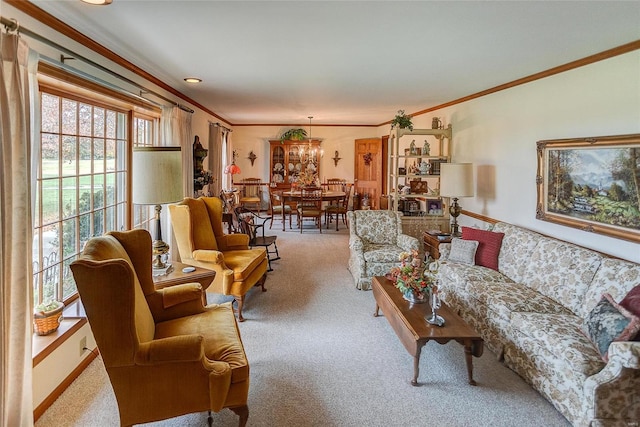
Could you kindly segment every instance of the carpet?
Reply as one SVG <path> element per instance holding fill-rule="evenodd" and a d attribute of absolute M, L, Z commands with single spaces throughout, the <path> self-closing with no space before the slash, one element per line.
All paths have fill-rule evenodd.
<path fill-rule="evenodd" d="M 495 355 L 486 350 L 482 358 L 473 358 L 476 387 L 468 385 L 463 347 L 455 343 L 443 345 L 429 343 L 423 348 L 420 363 L 420 387 L 410 386 L 413 370 L 413 358 L 408 354 L 383 316 L 373 317 L 375 304 L 372 292 L 357 290 L 347 269 L 348 249 L 348 230 L 323 229 L 322 234 L 306 225 L 303 235 L 296 230 L 283 232 L 275 225 L 267 234 L 277 235 L 281 259 L 272 263 L 273 269 L 266 282 L 267 293 L 255 287 L 246 296 L 244 314 L 247 320 L 239 326 L 251 368 L 251 384 L 249 394 L 249 426 L 381 426 L 570 426 L 565 418 L 516 374 L 497 361 Z M 100 358 L 97 358 L 38 420 L 35 427 L 56 426 L 119 426 L 116 401 Z M 160 427 L 206 426 L 207 413 L 198 413 L 144 425 Z M 213 415 L 215 426 L 237 426 L 237 416 L 227 409 Z M 228 297 L 208 293 L 209 304 L 228 301 Z"/>

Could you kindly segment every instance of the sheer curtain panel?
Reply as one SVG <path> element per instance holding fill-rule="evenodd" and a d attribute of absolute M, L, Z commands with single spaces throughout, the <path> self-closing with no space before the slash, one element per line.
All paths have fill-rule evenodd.
<path fill-rule="evenodd" d="M 177 106 L 170 106 L 162 108 L 162 127 L 161 145 L 168 146 L 181 146 L 182 156 L 183 184 L 184 196 L 193 196 L 194 192 L 193 173 L 194 168 L 192 147 L 192 130 L 191 125 L 192 117 L 192 113 L 183 110 Z M 162 225 L 163 235 L 170 236 L 169 240 L 170 250 L 170 257 L 173 261 L 179 259 L 176 240 L 172 230 L 170 218 L 168 216 L 168 209 L 162 209 Z"/>
<path fill-rule="evenodd" d="M 222 169 L 222 157 L 223 149 L 222 151 L 224 137 L 227 132 L 226 130 L 216 124 L 210 123 L 209 128 L 209 145 L 208 168 L 215 180 L 209 185 L 210 191 L 210 195 L 217 196 L 221 193 L 223 176 Z"/>
<path fill-rule="evenodd" d="M 0 423 L 4 426 L 33 426 L 32 381 L 32 239 L 32 190 L 35 179 L 35 172 L 32 168 L 32 141 L 38 140 L 31 135 L 31 123 L 35 84 L 36 56 L 30 53 L 28 45 L 16 34 L 0 33 L 0 138 L 1 142 L 0 155 L 0 311 L 0 357 L 2 361 L 0 403 L 2 413 Z"/>

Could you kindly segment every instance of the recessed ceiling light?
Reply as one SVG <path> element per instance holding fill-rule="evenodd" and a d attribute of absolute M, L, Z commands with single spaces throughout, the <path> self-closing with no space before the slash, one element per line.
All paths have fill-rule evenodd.
<path fill-rule="evenodd" d="M 83 2 L 94 5 L 108 5 L 112 3 L 112 0 L 80 0 Z"/>
<path fill-rule="evenodd" d="M 198 83 L 202 82 L 202 79 L 197 78 L 193 77 L 187 77 L 189 78 L 184 78 L 184 81 L 188 83 Z"/>

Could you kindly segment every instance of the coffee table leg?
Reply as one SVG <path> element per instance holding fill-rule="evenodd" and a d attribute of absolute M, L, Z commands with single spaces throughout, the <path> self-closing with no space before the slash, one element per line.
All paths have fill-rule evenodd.
<path fill-rule="evenodd" d="M 419 365 L 422 347 L 418 347 L 416 353 L 414 357 L 414 376 L 411 382 L 412 387 L 413 386 L 419 386 L 418 380 L 419 372 Z"/>
<path fill-rule="evenodd" d="M 379 306 L 380 305 L 376 304 L 375 312 L 374 313 L 374 317 L 378 317 L 379 315 Z"/>
<path fill-rule="evenodd" d="M 473 380 L 473 376 L 472 355 L 472 342 L 470 341 L 466 341 L 464 347 L 466 362 L 468 374 L 469 382 L 469 384 L 475 386 L 476 384 L 475 380 Z"/>

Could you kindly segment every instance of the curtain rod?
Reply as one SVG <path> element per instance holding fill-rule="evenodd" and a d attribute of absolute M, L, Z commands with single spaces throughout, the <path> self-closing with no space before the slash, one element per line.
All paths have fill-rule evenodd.
<path fill-rule="evenodd" d="M 138 83 L 99 64 L 94 61 L 83 56 L 26 28 L 21 26 L 18 21 L 14 19 L 10 19 L 0 16 L 0 24 L 4 26 L 7 31 L 14 31 L 39 41 L 61 51 L 66 54 L 71 56 L 88 64 L 139 89 L 144 92 L 149 93 L 187 112 L 194 113 L 194 110 L 178 103 L 160 94 L 145 87 Z M 97 84 L 104 85 L 104 81 L 95 77 L 60 63 L 54 63 L 52 65 L 64 65 L 66 70 L 76 73 L 82 73 L 84 79 L 88 79 Z M 119 90 L 125 91 L 129 94 L 148 101 L 149 100 L 122 88 Z M 47 57 L 47 63 L 53 61 Z"/>
<path fill-rule="evenodd" d="M 222 128 L 229 132 L 233 132 L 233 130 L 223 125 L 218 122 L 213 122 L 209 121 L 210 126 L 211 125 L 214 125 Z"/>

